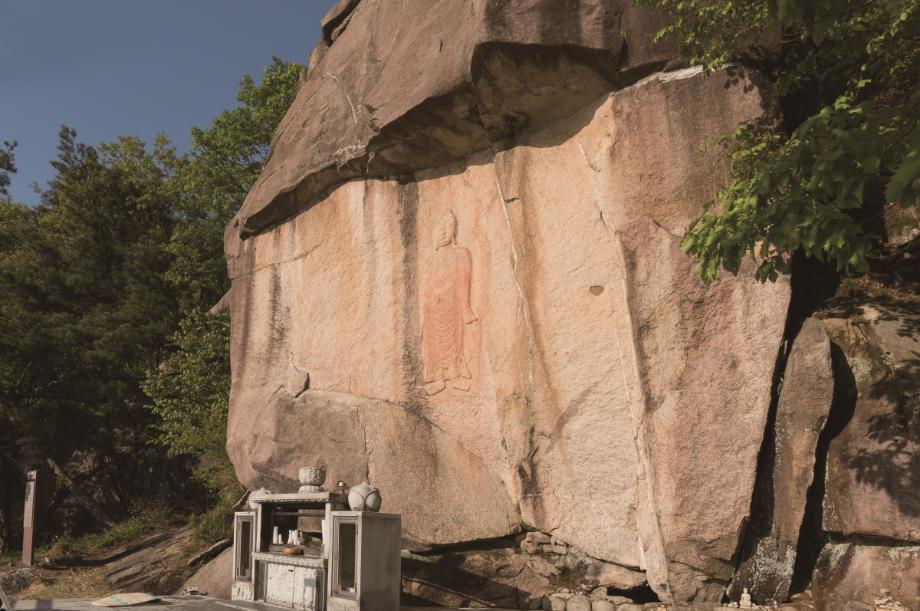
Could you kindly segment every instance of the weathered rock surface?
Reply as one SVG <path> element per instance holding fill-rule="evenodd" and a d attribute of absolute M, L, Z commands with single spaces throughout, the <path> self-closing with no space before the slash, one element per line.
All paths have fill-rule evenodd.
<path fill-rule="evenodd" d="M 755 602 L 783 601 L 788 598 L 795 562 L 798 543 L 806 507 L 807 492 L 814 478 L 816 449 L 834 399 L 834 377 L 830 342 L 824 324 L 817 318 L 807 318 L 795 339 L 786 365 L 773 428 L 774 439 L 770 480 L 761 491 L 764 498 L 755 499 L 755 505 L 764 505 L 764 510 L 753 517 L 764 522 L 752 524 L 752 537 L 748 540 L 745 555 L 733 581 L 729 596 L 737 601 L 746 586 Z"/>
<path fill-rule="evenodd" d="M 831 543 L 824 548 L 818 562 L 812 584 L 816 608 L 820 611 L 831 611 L 855 609 L 876 609 L 874 602 L 883 589 L 890 591 L 890 597 L 912 609 L 920 609 L 920 546 L 895 547 L 838 543 Z"/>
<path fill-rule="evenodd" d="M 369 481 L 383 493 L 383 510 L 402 513 L 406 545 L 415 550 L 506 536 L 527 524 L 553 535 L 557 543 L 633 573 L 643 571 L 659 596 L 681 600 L 718 600 L 730 578 L 739 529 L 748 512 L 789 294 L 788 284 L 758 285 L 745 273 L 704 288 L 679 246 L 680 236 L 726 175 L 717 152 L 701 145 L 764 112 L 758 88 L 746 75 L 717 73 L 705 79 L 695 68 L 656 74 L 607 94 L 673 57 L 673 51 L 649 43 L 655 21 L 623 2 L 438 2 L 390 4 L 365 0 L 341 5 L 328 20 L 327 41 L 279 132 L 269 164 L 227 236 L 232 326 L 232 385 L 227 447 L 240 479 L 251 489 L 294 490 L 300 465 L 327 463 L 330 480 Z"/>
<path fill-rule="evenodd" d="M 843 350 L 852 372 L 857 393 L 851 419 L 842 432 L 830 444 L 827 473 L 827 484 L 823 518 L 825 530 L 847 535 L 866 535 L 906 542 L 920 542 L 920 314 L 909 304 L 875 302 L 863 305 L 847 318 L 828 318 L 825 322 L 832 338 Z"/>

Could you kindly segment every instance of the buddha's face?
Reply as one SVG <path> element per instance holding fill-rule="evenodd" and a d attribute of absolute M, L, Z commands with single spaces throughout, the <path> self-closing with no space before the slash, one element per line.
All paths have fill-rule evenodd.
<path fill-rule="evenodd" d="M 449 209 L 445 214 L 440 223 L 437 238 L 437 247 L 440 248 L 451 245 L 454 241 L 456 234 L 456 219 L 453 214 Z"/>

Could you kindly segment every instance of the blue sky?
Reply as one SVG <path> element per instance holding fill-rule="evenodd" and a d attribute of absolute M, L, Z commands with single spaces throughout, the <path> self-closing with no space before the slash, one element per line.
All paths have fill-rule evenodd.
<path fill-rule="evenodd" d="M 38 201 L 30 186 L 34 180 L 43 185 L 51 176 L 50 160 L 54 157 L 59 125 L 64 123 L 76 129 L 80 140 L 91 144 L 112 140 L 120 134 L 136 135 L 149 143 L 158 132 L 166 133 L 181 150 L 187 150 L 191 126 L 206 126 L 221 109 L 233 106 L 239 78 L 246 72 L 258 76 L 274 55 L 303 63 L 320 36 L 319 20 L 336 0 L 0 0 L 0 140 L 17 140 L 16 159 L 19 172 L 11 178 L 13 198 L 30 204 Z"/>

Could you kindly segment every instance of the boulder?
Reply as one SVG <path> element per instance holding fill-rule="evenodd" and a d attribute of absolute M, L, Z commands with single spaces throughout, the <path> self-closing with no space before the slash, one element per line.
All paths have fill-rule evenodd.
<path fill-rule="evenodd" d="M 529 540 L 525 540 L 521 542 L 521 549 L 526 553 L 533 555 L 540 553 L 541 546 Z"/>
<path fill-rule="evenodd" d="M 920 237 L 920 210 L 917 206 L 903 207 L 896 203 L 888 203 L 883 209 L 882 218 L 887 236 L 885 245 L 890 248 L 898 248 L 906 245 Z"/>
<path fill-rule="evenodd" d="M 580 592 L 610 588 L 621 590 L 629 590 L 647 585 L 646 574 L 640 570 L 598 560 L 574 548 L 569 548 L 565 555 L 548 554 L 541 557 L 551 566 L 555 568 L 555 574 L 563 576 L 558 583 L 576 583 Z"/>
<path fill-rule="evenodd" d="M 846 543 L 828 543 L 821 553 L 811 582 L 817 610 L 875 609 L 894 608 L 877 605 L 876 601 L 885 589 L 889 592 L 888 597 L 910 609 L 920 609 L 920 546 L 899 546 L 865 545 Z"/>
<path fill-rule="evenodd" d="M 406 546 L 417 552 L 513 535 L 525 525 L 553 535 L 567 558 L 581 553 L 648 584 L 665 600 L 718 600 L 732 575 L 731 559 L 749 507 L 789 296 L 788 282 L 759 285 L 747 270 L 707 287 L 698 281 L 694 264 L 680 249 L 681 235 L 727 175 L 722 156 L 704 143 L 765 112 L 755 78 L 741 72 L 702 74 L 699 68 L 644 74 L 663 67 L 674 53 L 646 38 L 657 22 L 625 1 L 426 3 L 364 0 L 343 6 L 333 33 L 281 127 L 269 163 L 226 236 L 230 277 L 232 379 L 227 448 L 240 480 L 249 488 L 295 491 L 298 466 L 326 463 L 330 481 L 368 481 L 382 491 L 383 510 L 402 513 Z M 435 571 L 441 581 L 419 586 L 456 590 L 462 575 Z M 531 592 L 528 572 L 508 591 Z M 502 590 L 493 598 L 530 602 Z"/>
<path fill-rule="evenodd" d="M 768 478 L 758 491 L 762 496 L 754 501 L 763 510 L 755 512 L 743 559 L 728 592 L 731 599 L 738 600 L 745 586 L 755 601 L 785 601 L 788 597 L 806 505 L 807 492 L 814 478 L 818 441 L 827 421 L 834 398 L 834 377 L 830 342 L 824 324 L 818 318 L 808 318 L 804 322 L 792 345 L 786 364 L 773 427 L 772 467 Z"/>
<path fill-rule="evenodd" d="M 210 597 L 219 599 L 230 600 L 233 576 L 233 563 L 234 553 L 232 548 L 223 550 L 219 555 L 202 566 L 192 575 L 176 593 L 181 594 L 189 588 L 195 588 L 200 592 Z"/>
<path fill-rule="evenodd" d="M 598 599 L 592 601 L 591 607 L 591 611 L 616 611 L 616 607 L 611 601 L 604 599 Z"/>
<path fill-rule="evenodd" d="M 865 303 L 848 317 L 832 317 L 825 320 L 830 336 L 841 348 L 852 372 L 856 395 L 850 408 L 851 418 L 829 447 L 823 521 L 825 530 L 845 535 L 865 535 L 905 542 L 920 542 L 920 412 L 917 408 L 920 394 L 920 317 L 914 303 L 876 302 Z"/>
<path fill-rule="evenodd" d="M 614 588 L 620 590 L 629 590 L 646 585 L 646 575 L 642 572 L 618 565 L 599 561 L 585 563 L 585 577 L 595 581 L 601 586 Z M 569 554 L 566 559 L 574 558 L 575 554 Z"/>
<path fill-rule="evenodd" d="M 566 611 L 592 611 L 592 601 L 585 596 L 578 594 L 568 599 L 566 606 Z"/>
<path fill-rule="evenodd" d="M 568 599 L 572 596 L 571 594 L 555 593 L 544 598 L 542 608 L 546 611 L 565 611 Z"/>
<path fill-rule="evenodd" d="M 21 591 L 26 589 L 36 578 L 36 573 L 34 569 L 24 567 L 0 572 L 0 589 L 3 593 L 12 597 Z"/>

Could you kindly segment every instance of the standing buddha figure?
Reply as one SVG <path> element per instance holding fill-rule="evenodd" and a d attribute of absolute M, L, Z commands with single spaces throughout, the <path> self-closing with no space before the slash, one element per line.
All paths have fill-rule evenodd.
<path fill-rule="evenodd" d="M 464 341 L 465 327 L 477 319 L 470 306 L 472 260 L 470 249 L 456 245 L 457 221 L 452 210 L 447 210 L 439 223 L 435 251 L 430 261 L 429 271 L 423 290 L 422 333 L 424 361 L 424 378 L 426 394 L 431 395 L 439 393 L 449 386 L 460 391 L 469 391 L 471 375 L 464 356 Z"/>

